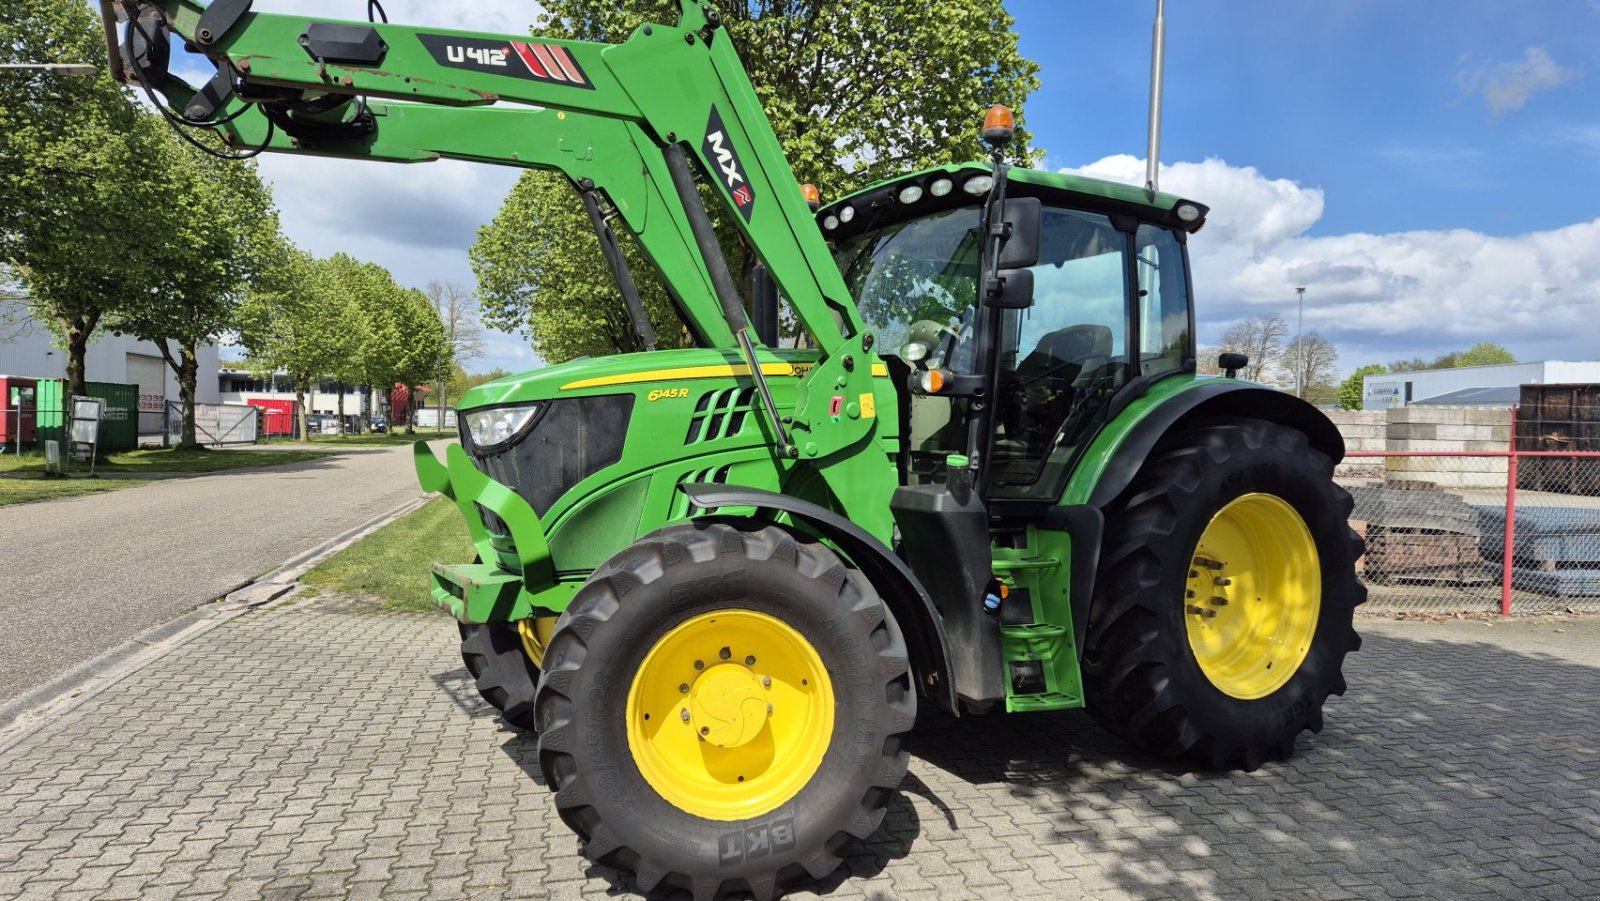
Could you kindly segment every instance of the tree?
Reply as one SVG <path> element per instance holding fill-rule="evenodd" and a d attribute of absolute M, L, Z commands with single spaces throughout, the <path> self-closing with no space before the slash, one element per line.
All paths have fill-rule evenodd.
<path fill-rule="evenodd" d="M 356 355 L 361 348 L 352 338 L 351 322 L 359 319 L 363 313 L 352 299 L 341 292 L 328 264 L 292 247 L 280 245 L 263 275 L 254 282 L 239 310 L 239 343 L 247 349 L 252 367 L 264 375 L 280 369 L 287 373 L 294 387 L 300 440 L 307 440 L 305 399 L 307 391 L 320 378 L 335 370 L 343 360 Z"/>
<path fill-rule="evenodd" d="M 1369 364 L 1361 367 L 1339 384 L 1336 399 L 1340 408 L 1348 410 L 1361 410 L 1364 406 L 1364 377 L 1387 373 L 1388 369 L 1382 364 Z"/>
<path fill-rule="evenodd" d="M 1481 342 L 1474 345 L 1466 351 L 1461 353 L 1454 364 L 1459 367 L 1504 364 L 1509 364 L 1517 362 L 1516 358 L 1502 346 L 1488 342 Z"/>
<path fill-rule="evenodd" d="M 219 159 L 169 135 L 160 157 L 145 161 L 146 177 L 161 183 L 169 213 L 181 230 L 181 239 L 143 248 L 143 255 L 157 268 L 152 291 L 128 299 L 109 319 L 110 329 L 154 343 L 178 379 L 182 419 L 179 449 L 200 448 L 196 432 L 196 397 L 199 347 L 234 329 L 247 279 L 262 266 L 264 248 L 277 238 L 278 225 L 269 190 L 262 184 L 253 163 Z"/>
<path fill-rule="evenodd" d="M 1471 366 L 1504 364 L 1517 362 L 1515 357 L 1502 346 L 1488 342 L 1480 342 L 1467 350 L 1447 352 L 1429 361 L 1419 357 L 1391 362 L 1387 368 L 1392 372 L 1420 371 Z"/>
<path fill-rule="evenodd" d="M 405 387 L 408 398 L 416 397 L 417 386 L 428 383 L 448 371 L 450 361 L 444 328 L 427 295 L 416 289 L 403 289 L 394 307 L 399 333 L 402 337 L 403 352 L 396 361 L 395 382 Z M 414 424 L 409 416 L 406 423 L 406 434 L 414 434 Z"/>
<path fill-rule="evenodd" d="M 104 69 L 92 77 L 32 70 L 0 71 L 0 262 L 18 275 L 31 299 L 31 313 L 55 332 L 66 350 L 69 392 L 84 393 L 86 349 L 108 313 L 131 300 L 150 296 L 161 276 L 160 264 L 151 259 L 151 249 L 181 240 L 158 179 L 148 178 L 148 161 L 161 157 L 166 127 L 153 114 L 136 107 Z M 71 0 L 26 0 L 9 6 L 0 21 L 0 62 L 90 62 L 103 59 L 106 47 L 98 24 L 85 4 Z"/>
<path fill-rule="evenodd" d="M 889 0 L 868 4 L 837 0 L 756 0 L 720 5 L 725 23 L 797 178 L 817 184 L 828 198 L 921 167 L 982 157 L 978 124 L 991 102 L 1018 107 L 1038 85 L 1036 65 L 1019 54 L 1013 20 L 998 0 L 954 0 L 936 5 L 914 0 Z M 548 362 L 633 348 L 631 332 L 579 202 L 561 176 L 531 171 L 522 177 L 493 222 L 481 229 L 471 254 L 487 322 L 501 328 L 522 330 Z M 621 41 L 645 21 L 675 21 L 679 7 L 676 0 L 639 0 L 621 5 L 600 0 L 550 0 L 539 33 L 595 41 Z M 641 294 L 664 347 L 690 340 L 651 269 L 628 240 L 624 242 Z M 724 247 L 736 279 L 748 275 L 755 259 L 726 229 Z M 1017 158 L 1033 160 L 1029 134 L 1020 127 L 1010 150 Z"/>
<path fill-rule="evenodd" d="M 1302 337 L 1289 343 L 1282 356 L 1282 365 L 1289 375 L 1289 383 L 1299 388 L 1301 397 L 1312 398 L 1313 393 L 1331 395 L 1337 370 L 1336 366 L 1338 353 L 1333 344 L 1322 337 L 1316 330 L 1305 333 Z"/>
<path fill-rule="evenodd" d="M 436 383 L 436 405 L 441 411 L 438 423 L 441 429 L 445 420 L 443 412 L 448 406 L 448 396 L 457 372 L 464 379 L 464 364 L 483 356 L 484 349 L 483 330 L 477 319 L 476 302 L 471 293 L 459 283 L 430 281 L 423 290 L 439 319 L 443 329 L 447 364 Z"/>
<path fill-rule="evenodd" d="M 1265 382 L 1276 374 L 1284 353 L 1285 343 L 1290 331 L 1286 320 L 1280 314 L 1274 312 L 1260 314 L 1237 322 L 1224 333 L 1220 342 L 1221 350 L 1245 353 L 1249 362 L 1241 372 L 1242 377 L 1250 381 Z"/>
<path fill-rule="evenodd" d="M 508 376 L 513 374 L 497 367 L 488 372 L 467 374 L 463 381 L 462 388 L 464 390 L 479 386 Z"/>

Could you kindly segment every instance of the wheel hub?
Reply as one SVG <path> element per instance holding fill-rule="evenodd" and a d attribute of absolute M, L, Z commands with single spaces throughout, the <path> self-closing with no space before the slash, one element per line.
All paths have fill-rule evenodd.
<path fill-rule="evenodd" d="M 1246 701 L 1264 697 L 1284 686 L 1303 662 L 1314 637 L 1321 601 L 1321 569 L 1316 545 L 1302 517 L 1289 503 L 1271 494 L 1249 493 L 1232 500 L 1214 515 L 1199 539 L 1188 570 L 1183 601 L 1188 642 L 1203 673 L 1220 692 Z"/>
<path fill-rule="evenodd" d="M 689 694 L 690 722 L 703 740 L 719 748 L 736 748 L 748 744 L 765 728 L 771 708 L 767 695 L 758 676 L 743 665 L 730 663 L 715 666 L 696 679 Z"/>
<path fill-rule="evenodd" d="M 642 776 L 663 798 L 685 812 L 708 819 L 728 821 L 764 815 L 794 797 L 818 770 L 832 740 L 835 702 L 831 677 L 816 649 L 800 632 L 776 616 L 743 609 L 726 609 L 694 616 L 666 632 L 646 653 L 631 683 L 625 712 L 629 748 Z"/>

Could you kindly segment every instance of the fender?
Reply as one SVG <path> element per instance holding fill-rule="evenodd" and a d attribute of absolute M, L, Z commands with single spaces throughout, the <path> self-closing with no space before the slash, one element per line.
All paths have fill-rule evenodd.
<path fill-rule="evenodd" d="M 924 586 L 897 555 L 870 533 L 842 515 L 817 504 L 767 490 L 711 483 L 679 485 L 695 506 L 708 510 L 726 507 L 754 506 L 769 518 L 778 511 L 811 528 L 836 545 L 873 584 L 899 624 L 907 640 L 914 677 L 923 690 L 953 713 L 959 715 L 949 663 L 950 655 L 943 622 Z"/>
<path fill-rule="evenodd" d="M 1072 533 L 1071 595 L 1078 652 L 1082 655 L 1092 623 L 1089 617 L 1093 587 L 1098 575 L 1099 551 L 1104 528 L 1104 512 L 1135 478 L 1162 438 L 1194 421 L 1216 417 L 1253 418 L 1293 427 L 1307 434 L 1311 446 L 1330 457 L 1336 465 L 1344 457 L 1344 440 L 1331 421 L 1309 402 L 1283 392 L 1229 379 L 1216 379 L 1176 394 L 1152 410 L 1129 431 L 1083 506 L 1054 507 L 1046 516 L 1044 526 Z M 1087 552 L 1077 553 L 1081 544 Z"/>
<path fill-rule="evenodd" d="M 1185 421 L 1214 417 L 1237 417 L 1258 419 L 1289 426 L 1304 432 L 1314 448 L 1329 456 L 1336 465 L 1344 456 L 1343 438 L 1331 421 L 1309 402 L 1283 392 L 1229 379 L 1217 379 L 1178 393 L 1147 413 L 1122 442 L 1089 497 L 1088 503 L 1103 510 L 1132 482 L 1160 440 Z"/>

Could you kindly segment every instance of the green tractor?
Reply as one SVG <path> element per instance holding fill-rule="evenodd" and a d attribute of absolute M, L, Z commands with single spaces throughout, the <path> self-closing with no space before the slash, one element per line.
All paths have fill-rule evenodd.
<path fill-rule="evenodd" d="M 614 45 L 254 13 L 248 2 L 161 0 L 104 6 L 113 69 L 156 99 L 176 127 L 216 131 L 237 155 L 269 151 L 406 162 L 451 158 L 563 171 L 583 199 L 643 348 L 656 345 L 618 241 L 640 244 L 699 346 L 570 361 L 472 388 L 460 401 L 461 440 L 440 461 L 418 443 L 419 480 L 458 504 L 478 553 L 475 562 L 434 566 L 433 595 L 459 622 L 462 654 L 481 694 L 513 725 L 538 733 L 540 763 L 558 809 L 593 860 L 633 875 L 639 888 L 770 897 L 794 880 L 831 874 L 848 839 L 871 836 L 904 775 L 918 704 L 932 702 L 961 717 L 1084 709 L 1131 744 L 1210 768 L 1250 768 L 1291 755 L 1299 732 L 1320 729 L 1326 697 L 1344 691 L 1343 658 L 1359 644 L 1351 619 L 1364 594 L 1353 566 L 1363 547 L 1346 522 L 1352 501 L 1332 480 L 1343 442 L 1327 418 L 1298 398 L 1231 377 L 1244 360 L 1225 354 L 1228 377 L 1198 377 L 1187 239 L 1206 222 L 1204 205 L 1157 191 L 1005 165 L 1010 113 L 997 107 L 983 129 L 994 159 L 911 173 L 818 207 L 797 184 L 714 7 L 685 0 L 678 24 L 650 24 Z M 744 292 L 723 258 L 705 196 L 762 261 Z M 217 65 L 217 77 L 196 90 L 167 70 L 173 33 Z M 805 349 L 779 346 L 780 297 L 807 338 Z"/>

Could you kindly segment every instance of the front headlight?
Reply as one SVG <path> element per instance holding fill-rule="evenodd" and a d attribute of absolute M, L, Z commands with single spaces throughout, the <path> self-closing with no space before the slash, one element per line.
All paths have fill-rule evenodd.
<path fill-rule="evenodd" d="M 465 413 L 467 431 L 474 449 L 480 452 L 496 450 L 519 436 L 529 425 L 540 408 L 538 404 L 525 406 L 490 408 Z"/>

